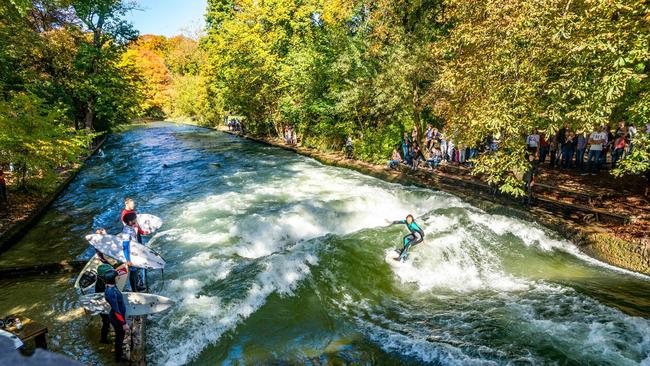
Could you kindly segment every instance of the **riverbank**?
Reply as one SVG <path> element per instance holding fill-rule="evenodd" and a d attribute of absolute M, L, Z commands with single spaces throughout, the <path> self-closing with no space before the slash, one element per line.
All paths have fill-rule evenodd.
<path fill-rule="evenodd" d="M 12 179 L 8 173 L 9 203 L 0 214 L 0 254 L 8 249 L 22 238 L 29 230 L 43 215 L 60 194 L 69 186 L 83 166 L 86 160 L 92 156 L 101 148 L 107 137 L 104 136 L 90 149 L 88 154 L 78 163 L 61 170 L 58 175 L 56 182 L 52 184 L 51 189 L 47 191 L 34 193 L 28 192 L 22 192 L 11 188 Z"/>
<path fill-rule="evenodd" d="M 457 195 L 476 206 L 489 212 L 507 210 L 509 214 L 535 221 L 558 232 L 578 246 L 581 251 L 596 259 L 615 266 L 650 276 L 650 241 L 648 237 L 648 228 L 649 218 L 645 213 L 646 207 L 639 207 L 633 211 L 629 205 L 621 210 L 608 210 L 594 206 L 593 202 L 598 200 L 603 207 L 610 201 L 616 202 L 618 197 L 592 194 L 586 189 L 572 191 L 552 184 L 550 172 L 543 172 L 540 176 L 541 192 L 534 192 L 534 205 L 528 206 L 514 198 L 496 193 L 494 189 L 476 177 L 471 176 L 461 168 L 453 166 L 444 167 L 434 172 L 420 170 L 414 173 L 407 169 L 389 170 L 384 166 L 346 158 L 341 153 L 325 152 L 301 146 L 289 146 L 279 139 L 261 138 L 238 134 L 220 125 L 217 130 L 288 150 L 313 158 L 324 164 L 351 169 L 386 181 L 444 190 Z M 589 206 L 563 200 L 543 194 L 550 187 L 553 194 L 559 192 L 590 200 Z M 621 208 L 620 198 L 619 203 L 613 207 Z M 635 215 L 625 215 L 631 211 Z"/>

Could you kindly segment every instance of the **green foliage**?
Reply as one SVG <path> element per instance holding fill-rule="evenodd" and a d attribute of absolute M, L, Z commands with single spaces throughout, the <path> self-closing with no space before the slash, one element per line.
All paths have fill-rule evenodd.
<path fill-rule="evenodd" d="M 446 128 L 446 135 L 458 145 L 477 146 L 492 136 L 499 136 L 500 150 L 477 159 L 475 172 L 503 191 L 515 195 L 523 194 L 522 175 L 528 168 L 523 137 L 535 128 L 552 135 L 566 122 L 576 131 L 591 131 L 594 125 L 615 123 L 623 119 L 639 127 L 650 121 L 650 86 L 647 75 L 650 58 L 650 33 L 648 27 L 650 4 L 640 0 L 618 0 L 610 1 L 576 0 L 479 2 L 467 0 L 300 1 L 243 1 L 209 0 L 207 34 L 201 41 L 209 60 L 201 72 L 208 85 L 208 102 L 214 98 L 233 114 L 245 115 L 247 133 L 279 135 L 286 124 L 294 125 L 303 144 L 324 149 L 340 149 L 346 136 L 353 135 L 358 157 L 375 162 L 386 159 L 402 131 L 416 127 L 423 131 L 427 123 Z M 617 174 L 648 170 L 646 150 L 640 149 L 622 163 Z"/>
<path fill-rule="evenodd" d="M 113 0 L 87 1 L 36 0 L 32 1 L 13 0 L 0 2 L 0 165 L 12 164 L 18 171 L 18 184 L 23 188 L 48 189 L 56 176 L 55 170 L 71 167 L 84 153 L 94 135 L 91 130 L 107 130 L 115 124 L 127 122 L 139 113 L 141 95 L 135 87 L 139 78 L 137 70 L 130 65 L 120 63 L 125 43 L 135 35 L 133 29 L 123 18 L 125 11 L 130 7 L 129 3 Z"/>
<path fill-rule="evenodd" d="M 48 106 L 37 96 L 24 93 L 11 94 L 5 101 L 0 101 L 0 164 L 12 163 L 16 169 L 20 187 L 24 189 L 30 187 L 41 189 L 48 186 L 56 177 L 55 168 L 66 167 L 78 161 L 95 135 L 64 126 L 65 110 L 60 106 Z"/>
<path fill-rule="evenodd" d="M 613 174 L 618 177 L 621 177 L 628 173 L 635 174 L 641 174 L 650 171 L 650 135 L 646 134 L 638 134 L 632 139 L 633 147 L 631 153 L 617 163 L 617 168 L 613 170 Z"/>

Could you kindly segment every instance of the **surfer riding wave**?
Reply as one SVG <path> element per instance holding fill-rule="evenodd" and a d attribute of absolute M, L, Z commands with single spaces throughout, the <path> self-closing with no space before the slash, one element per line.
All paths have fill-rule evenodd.
<path fill-rule="evenodd" d="M 403 247 L 397 250 L 400 256 L 394 260 L 402 261 L 406 260 L 409 252 L 412 247 L 422 242 L 424 238 L 424 231 L 420 227 L 415 221 L 413 216 L 410 214 L 407 215 L 405 220 L 399 220 L 395 221 L 385 220 L 387 223 L 392 225 L 397 224 L 405 224 L 410 233 L 403 238 Z"/>

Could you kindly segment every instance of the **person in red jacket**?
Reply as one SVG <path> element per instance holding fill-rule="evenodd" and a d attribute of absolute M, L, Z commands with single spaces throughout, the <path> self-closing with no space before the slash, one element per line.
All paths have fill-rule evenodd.
<path fill-rule="evenodd" d="M 136 214 L 135 209 L 135 202 L 132 198 L 126 197 L 124 203 L 124 208 L 121 213 L 120 220 L 124 226 L 127 226 L 127 222 L 125 220 L 125 215 L 132 213 Z M 137 242 L 142 244 L 142 240 L 141 236 L 150 234 L 143 230 L 136 224 L 135 228 L 137 229 Z"/>

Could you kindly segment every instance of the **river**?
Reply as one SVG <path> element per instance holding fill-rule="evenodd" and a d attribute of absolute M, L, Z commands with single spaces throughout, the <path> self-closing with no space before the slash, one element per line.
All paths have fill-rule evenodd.
<path fill-rule="evenodd" d="M 164 274 L 152 273 L 149 280 L 153 290 L 178 301 L 173 310 L 150 317 L 147 323 L 147 350 L 150 364 L 327 364 L 546 365 L 650 365 L 650 278 L 610 267 L 581 254 L 574 245 L 536 223 L 497 213 L 487 213 L 448 193 L 384 182 L 349 170 L 325 166 L 309 158 L 214 131 L 169 123 L 158 123 L 128 129 L 110 136 L 104 147 L 105 157 L 94 156 L 35 228 L 22 241 L 0 257 L 0 266 L 35 263 L 89 257 L 92 253 L 82 236 L 101 226 L 113 234 L 121 229 L 118 218 L 125 195 L 138 201 L 138 212 L 159 215 L 166 222 L 148 243 L 168 261 Z M 74 274 L 15 280 L 0 280 L 0 315 L 17 312 L 50 325 L 50 348 L 90 364 L 111 364 L 111 346 L 99 344 L 99 320 L 86 318 L 78 308 L 78 295 L 73 288 Z M 412 212 L 427 235 L 406 264 L 394 268 L 384 262 L 385 251 L 397 247 L 406 231 L 402 225 L 386 226 L 383 219 L 399 219 Z"/>

